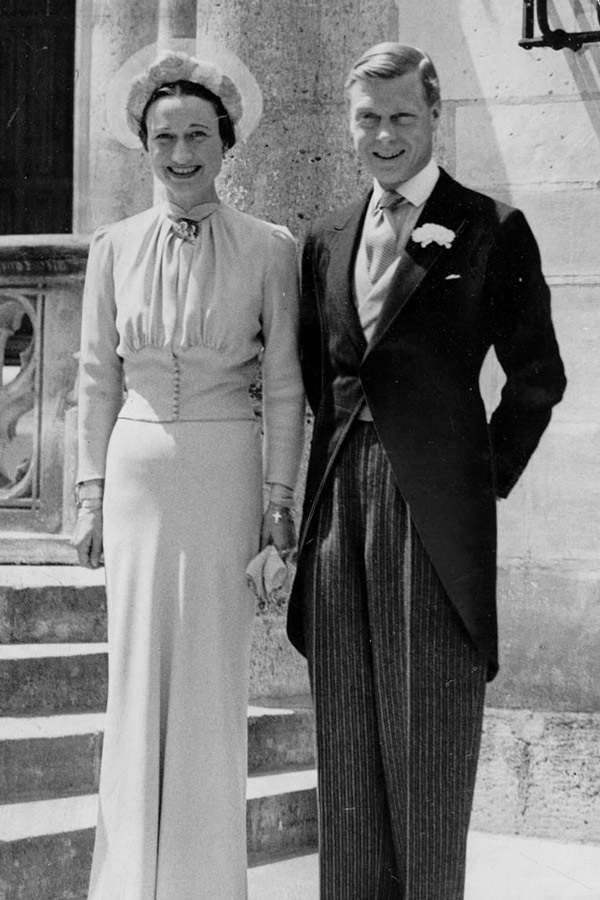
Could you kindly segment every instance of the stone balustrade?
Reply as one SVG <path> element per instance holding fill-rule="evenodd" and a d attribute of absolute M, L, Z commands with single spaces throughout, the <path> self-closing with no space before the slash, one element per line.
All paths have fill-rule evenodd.
<path fill-rule="evenodd" d="M 74 554 L 68 542 L 74 522 L 73 483 L 74 479 L 76 410 L 74 393 L 79 343 L 81 299 L 89 240 L 76 235 L 0 236 L 0 349 L 3 357 L 0 384 L 0 563 L 74 562 Z"/>

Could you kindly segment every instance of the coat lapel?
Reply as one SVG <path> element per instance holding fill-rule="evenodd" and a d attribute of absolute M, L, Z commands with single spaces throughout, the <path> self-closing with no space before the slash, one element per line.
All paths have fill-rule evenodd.
<path fill-rule="evenodd" d="M 355 304 L 353 287 L 354 279 L 354 263 L 370 194 L 359 203 L 344 211 L 333 224 L 329 239 L 328 302 L 332 313 L 336 319 L 340 330 L 346 333 L 362 358 L 367 346 L 366 341 Z"/>
<path fill-rule="evenodd" d="M 382 338 L 439 257 L 452 251 L 434 242 L 425 247 L 410 238 L 391 281 L 388 294 L 383 304 L 367 353 L 372 352 L 373 348 Z M 455 233 L 452 250 L 459 239 L 459 234 L 466 221 L 464 206 L 461 202 L 461 187 L 441 169 L 439 179 L 418 220 L 416 228 L 427 223 L 441 225 Z"/>

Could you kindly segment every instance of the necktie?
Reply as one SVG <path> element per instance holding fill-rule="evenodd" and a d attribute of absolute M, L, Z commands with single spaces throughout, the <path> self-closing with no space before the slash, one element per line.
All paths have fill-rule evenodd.
<path fill-rule="evenodd" d="M 195 220 L 182 217 L 177 219 L 172 222 L 172 229 L 175 235 L 188 242 L 194 243 L 199 233 L 199 222 Z"/>
<path fill-rule="evenodd" d="M 394 191 L 385 191 L 377 205 L 370 228 L 366 234 L 365 245 L 369 275 L 372 284 L 375 284 L 396 257 L 398 234 L 397 227 L 392 213 L 402 204 L 407 202 L 405 198 Z"/>

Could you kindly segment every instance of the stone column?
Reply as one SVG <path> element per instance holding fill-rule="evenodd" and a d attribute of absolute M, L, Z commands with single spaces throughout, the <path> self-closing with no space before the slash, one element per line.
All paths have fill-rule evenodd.
<path fill-rule="evenodd" d="M 113 221 L 146 207 L 152 200 L 152 180 L 143 151 L 127 149 L 115 139 L 108 126 L 106 115 L 106 95 L 111 86 L 111 79 L 128 57 L 157 38 L 157 0 L 83 0 L 79 0 L 77 15 L 78 63 L 79 77 L 77 83 L 75 114 L 76 119 L 74 231 L 86 233 L 103 223 Z"/>
<path fill-rule="evenodd" d="M 189 0 L 158 0 L 157 53 L 173 45 L 173 42 L 182 39 L 194 40 L 196 35 L 196 9 L 194 3 Z M 154 177 L 153 182 L 153 202 L 157 203 L 165 198 L 164 186 Z M 186 52 L 191 51 L 191 47 L 185 48 Z"/>
<path fill-rule="evenodd" d="M 196 8 L 192 0 L 158 0 L 158 18 L 157 41 L 159 49 L 173 39 L 180 38 L 194 38 L 196 33 Z"/>
<path fill-rule="evenodd" d="M 261 124 L 246 144 L 235 148 L 221 178 L 221 196 L 257 216 L 288 225 L 294 234 L 301 237 L 309 220 L 318 217 L 353 194 L 359 180 L 347 133 L 343 89 L 346 72 L 360 51 L 376 41 L 396 38 L 398 14 L 394 3 L 377 0 L 349 0 L 340 6 L 307 0 L 265 0 L 259 4 L 240 0 L 223 0 L 218 5 L 209 0 L 197 0 L 197 31 L 199 47 L 217 42 L 237 54 L 253 73 L 263 91 L 264 109 Z"/>
<path fill-rule="evenodd" d="M 88 232 L 99 224 L 130 214 L 153 202 L 152 178 L 143 151 L 124 148 L 111 134 L 106 120 L 105 103 L 112 77 L 132 54 L 153 42 L 163 46 L 174 40 L 197 37 L 200 47 L 218 44 L 238 55 L 255 76 L 264 94 L 263 123 L 245 146 L 236 147 L 223 172 L 220 189 L 224 198 L 253 213 L 287 224 L 295 234 L 302 234 L 307 221 L 345 200 L 361 184 L 347 135 L 343 98 L 343 79 L 354 58 L 370 43 L 397 36 L 398 13 L 393 0 L 347 0 L 341 8 L 308 0 L 264 0 L 260 4 L 239 0 L 196 0 L 129 0 L 78 0 L 77 24 L 78 38 L 74 231 Z"/>

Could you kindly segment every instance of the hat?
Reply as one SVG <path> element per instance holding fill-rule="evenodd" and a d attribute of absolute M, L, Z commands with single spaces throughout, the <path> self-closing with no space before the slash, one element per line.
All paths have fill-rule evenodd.
<path fill-rule="evenodd" d="M 114 136 L 127 147 L 139 148 L 139 126 L 146 104 L 156 89 L 165 84 L 186 80 L 200 84 L 219 97 L 230 118 L 237 141 L 246 139 L 258 123 L 262 112 L 262 94 L 254 77 L 237 56 L 212 42 L 205 41 L 200 44 L 190 39 L 171 40 L 168 46 L 159 49 L 157 44 L 148 45 L 127 60 L 113 77 L 107 91 L 107 118 Z"/>

